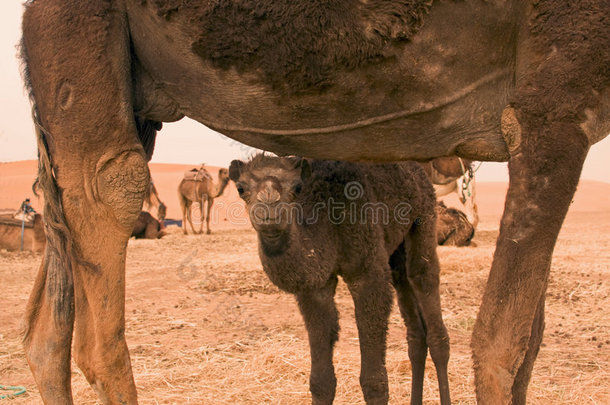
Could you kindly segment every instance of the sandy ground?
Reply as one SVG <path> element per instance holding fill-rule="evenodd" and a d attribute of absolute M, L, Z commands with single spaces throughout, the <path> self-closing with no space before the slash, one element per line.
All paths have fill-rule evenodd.
<path fill-rule="evenodd" d="M 308 390 L 309 352 L 306 334 L 293 297 L 279 291 L 266 279 L 257 256 L 256 236 L 247 223 L 236 223 L 244 214 L 239 212 L 234 185 L 230 184 L 224 196 L 216 201 L 218 209 L 212 235 L 182 235 L 179 228 L 169 227 L 169 235 L 160 240 L 129 240 L 127 265 L 126 333 L 141 404 L 305 404 L 311 402 Z M 610 404 L 610 184 L 582 181 L 556 246 L 547 299 L 545 336 L 530 387 L 528 404 Z M 475 403 L 469 340 L 494 248 L 506 185 L 498 183 L 481 183 L 477 189 L 481 222 L 475 238 L 476 248 L 439 247 L 443 315 L 451 337 L 450 384 L 454 404 Z M 28 294 L 42 257 L 37 254 L 0 251 L 0 274 L 2 278 L 0 300 L 0 384 L 26 386 L 28 393 L 10 402 L 16 404 L 41 404 L 20 344 L 20 324 Z M 363 404 L 358 378 L 360 359 L 351 299 L 344 284 L 340 284 L 336 298 L 341 318 L 341 335 L 334 354 L 338 382 L 336 404 Z M 390 323 L 387 360 L 392 405 L 409 403 L 410 371 L 404 327 L 395 307 Z M 34 162 L 0 163 L 0 208 L 16 207 L 27 194 L 35 173 Z M 180 217 L 175 189 L 187 165 L 152 165 L 151 171 L 162 199 L 170 208 L 168 217 Z M 74 365 L 72 381 L 76 404 L 99 404 L 81 372 Z M 435 372 L 428 360 L 424 397 L 426 403 L 438 403 Z"/>

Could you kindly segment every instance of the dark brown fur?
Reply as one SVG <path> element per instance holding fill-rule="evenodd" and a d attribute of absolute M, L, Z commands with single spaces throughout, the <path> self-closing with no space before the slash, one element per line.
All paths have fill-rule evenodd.
<path fill-rule="evenodd" d="M 336 382 L 332 362 L 332 348 L 338 337 L 338 314 L 332 302 L 338 275 L 345 280 L 354 300 L 362 355 L 361 384 L 367 404 L 385 404 L 388 400 L 388 384 L 385 366 L 385 346 L 388 319 L 392 303 L 391 283 L 395 287 L 401 312 L 408 330 L 409 354 L 413 365 L 412 404 L 422 402 L 423 371 L 428 345 L 439 377 L 441 404 L 450 403 L 446 368 L 449 355 L 449 340 L 442 321 L 439 292 L 439 266 L 436 250 L 434 192 L 422 168 L 416 163 L 373 165 L 328 161 L 313 161 L 257 155 L 248 163 L 234 161 L 231 165 L 230 174 L 247 206 L 251 220 L 259 236 L 259 253 L 265 272 L 278 287 L 296 296 L 308 332 L 312 356 L 310 384 L 314 404 L 331 404 L 334 398 Z M 372 206 L 384 209 L 388 215 L 366 209 Z"/>
<path fill-rule="evenodd" d="M 431 6 L 432 0 L 419 0 L 404 2 L 373 0 L 362 2 L 355 0 L 342 0 L 336 1 L 318 0 L 303 2 L 296 2 L 292 0 L 217 0 L 202 10 L 199 22 L 206 29 L 193 44 L 194 52 L 225 70 L 233 66 L 239 71 L 251 71 L 260 70 L 265 81 L 271 85 L 293 91 L 325 87 L 339 65 L 349 69 L 393 56 L 385 46 L 388 42 L 410 39 L 423 24 L 424 16 Z M 169 7 L 167 1 L 155 1 L 161 11 L 168 19 L 172 12 L 179 10 L 178 6 Z"/>

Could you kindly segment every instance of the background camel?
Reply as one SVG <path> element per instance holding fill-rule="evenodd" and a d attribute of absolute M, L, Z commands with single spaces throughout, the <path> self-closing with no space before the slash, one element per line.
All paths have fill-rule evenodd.
<path fill-rule="evenodd" d="M 453 192 L 457 194 L 461 203 L 463 204 L 467 219 L 475 230 L 479 222 L 478 209 L 476 202 L 476 184 L 473 167 L 473 161 L 456 157 L 441 157 L 422 164 L 427 174 L 434 186 L 437 198 L 445 196 Z"/>
<path fill-rule="evenodd" d="M 157 190 L 152 180 L 151 179 L 147 193 L 145 195 L 144 202 L 144 206 L 149 212 L 153 207 L 157 207 L 157 218 L 161 225 L 163 227 L 167 212 L 167 208 L 165 204 L 160 200 Z"/>
<path fill-rule="evenodd" d="M 439 245 L 469 246 L 475 233 L 475 229 L 464 213 L 454 208 L 448 208 L 442 201 L 438 201 L 435 209 L 437 218 L 436 229 L 437 241 Z"/>
<path fill-rule="evenodd" d="M 477 400 L 487 404 L 525 404 L 527 387 L 544 329 L 544 301 L 554 246 L 590 147 L 610 132 L 610 34 L 606 0 L 560 1 L 411 1 L 386 0 L 352 1 L 231 1 L 50 0 L 27 2 L 23 22 L 22 56 L 33 108 L 40 160 L 39 180 L 44 193 L 48 248 L 26 310 L 25 353 L 44 401 L 49 404 L 71 404 L 71 356 L 106 403 L 137 403 L 137 396 L 124 334 L 125 249 L 149 183 L 148 163 L 159 122 L 172 122 L 186 115 L 232 138 L 264 150 L 322 159 L 379 161 L 422 160 L 454 155 L 480 161 L 509 161 L 510 186 L 490 274 L 474 329 L 472 341 Z"/>
<path fill-rule="evenodd" d="M 161 238 L 164 234 L 162 230 L 162 223 L 158 220 L 154 218 L 151 214 L 145 211 L 142 211 L 137 219 L 133 229 L 132 234 L 136 239 L 144 238 L 149 239 L 156 239 Z"/>
<path fill-rule="evenodd" d="M 23 249 L 27 251 L 38 252 L 43 252 L 46 245 L 46 240 L 43 220 L 41 214 L 35 213 L 31 221 L 26 221 L 24 225 Z M 13 218 L 13 215 L 0 215 L 0 249 L 17 250 L 21 250 L 21 244 L 22 220 Z"/>
<path fill-rule="evenodd" d="M 406 326 L 410 360 L 412 364 L 412 404 L 421 404 L 426 356 L 429 348 L 438 375 L 441 404 L 450 404 L 447 370 L 449 355 L 449 338 L 442 319 L 439 290 L 439 264 L 436 252 L 435 213 L 435 195 L 426 174 L 417 163 L 369 165 L 329 161 L 312 161 L 296 158 L 280 158 L 258 155 L 246 163 L 236 160 L 231 163 L 230 176 L 246 204 L 252 225 L 258 233 L 259 255 L 265 271 L 273 283 L 283 290 L 295 295 L 308 332 L 311 354 L 310 390 L 313 404 L 332 404 L 335 395 L 336 381 L 332 359 L 333 348 L 339 333 L 338 315 L 334 302 L 338 275 L 346 282 L 354 302 L 362 360 L 360 379 L 366 404 L 387 404 L 389 396 L 385 359 L 388 322 L 393 300 L 390 284 L 396 289 L 400 311 Z M 400 215 L 400 207 L 407 208 L 404 215 Z"/>
<path fill-rule="evenodd" d="M 224 168 L 219 169 L 218 176 L 218 182 L 214 183 L 212 177 L 202 165 L 199 169 L 194 169 L 186 173 L 185 176 L 178 186 L 178 195 L 182 211 L 182 215 L 183 219 L 182 224 L 183 231 L 186 236 L 187 232 L 187 219 L 193 232 L 200 235 L 203 231 L 203 224 L 204 218 L 206 225 L 206 233 L 211 234 L 210 223 L 211 211 L 215 198 L 219 197 L 224 191 L 229 181 L 228 170 Z M 200 224 L 199 231 L 195 231 L 192 221 L 192 213 L 191 209 L 194 202 L 199 203 L 199 216 Z M 204 206 L 207 202 L 207 212 L 204 217 Z"/>

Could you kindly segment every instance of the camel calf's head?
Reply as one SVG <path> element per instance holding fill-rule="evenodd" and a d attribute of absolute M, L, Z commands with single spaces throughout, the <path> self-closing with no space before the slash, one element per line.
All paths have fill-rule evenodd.
<path fill-rule="evenodd" d="M 245 201 L 251 222 L 256 231 L 268 237 L 278 236 L 288 230 L 291 225 L 297 221 L 300 207 L 298 198 L 302 191 L 303 183 L 311 174 L 311 169 L 307 160 L 295 157 L 276 157 L 257 155 L 248 162 L 234 160 L 231 164 L 229 171 L 229 176 L 235 183 L 240 196 Z"/>

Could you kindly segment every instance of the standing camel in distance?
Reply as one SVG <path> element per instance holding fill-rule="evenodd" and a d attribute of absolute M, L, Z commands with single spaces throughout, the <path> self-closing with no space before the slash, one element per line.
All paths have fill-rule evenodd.
<path fill-rule="evenodd" d="M 211 233 L 210 224 L 211 211 L 215 198 L 221 196 L 228 183 L 229 179 L 228 170 L 224 168 L 219 169 L 218 176 L 218 182 L 215 184 L 210 173 L 202 166 L 198 169 L 194 169 L 186 173 L 178 187 L 178 195 L 182 212 L 183 221 L 182 226 L 184 234 L 188 234 L 187 227 L 187 219 L 194 234 L 199 234 L 203 233 L 203 222 L 205 217 L 207 235 Z M 200 217 L 200 230 L 196 232 L 192 222 L 192 216 L 191 207 L 194 202 L 199 203 Z M 207 214 L 204 218 L 204 206 L 207 202 Z"/>
<path fill-rule="evenodd" d="M 478 211 L 478 207 L 476 203 L 476 184 L 475 180 L 472 160 L 455 157 L 441 157 L 422 164 L 428 176 L 433 183 L 437 198 L 442 197 L 451 193 L 455 192 L 464 206 L 466 217 L 475 230 L 479 221 Z"/>
<path fill-rule="evenodd" d="M 339 275 L 345 281 L 354 301 L 361 355 L 360 380 L 366 404 L 388 404 L 388 380 L 385 366 L 386 340 L 389 317 L 393 301 L 391 285 L 395 287 L 401 314 L 407 327 L 408 351 L 412 366 L 412 387 L 411 404 L 422 404 L 424 372 L 428 346 L 437 371 L 441 404 L 450 404 L 447 370 L 449 355 L 449 339 L 442 319 L 439 289 L 439 263 L 436 251 L 435 195 L 431 184 L 420 165 L 414 162 L 372 165 L 330 161 L 309 161 L 298 158 L 281 158 L 258 155 L 246 163 L 235 159 L 228 172 L 246 206 L 253 226 L 258 234 L 259 254 L 264 270 L 274 284 L 283 290 L 295 295 L 308 332 L 311 355 L 310 389 L 313 405 L 332 404 L 335 395 L 336 381 L 332 357 L 339 330 L 338 313 L 333 300 Z"/>
<path fill-rule="evenodd" d="M 610 30 L 607 0 L 512 0 L 466 1 L 334 0 L 187 1 L 165 0 L 32 0 L 25 3 L 21 49 L 25 80 L 31 97 L 39 156 L 39 181 L 44 194 L 48 246 L 26 309 L 24 351 L 43 400 L 48 404 L 71 404 L 71 355 L 105 403 L 138 403 L 125 336 L 125 250 L 149 183 L 147 157 L 153 154 L 155 124 L 189 117 L 225 135 L 259 149 L 319 159 L 385 162 L 455 156 L 480 161 L 508 161 L 510 182 L 492 266 L 472 334 L 473 366 L 477 401 L 486 405 L 525 404 L 528 384 L 543 335 L 545 294 L 548 284 L 553 250 L 590 147 L 610 133 Z"/>

